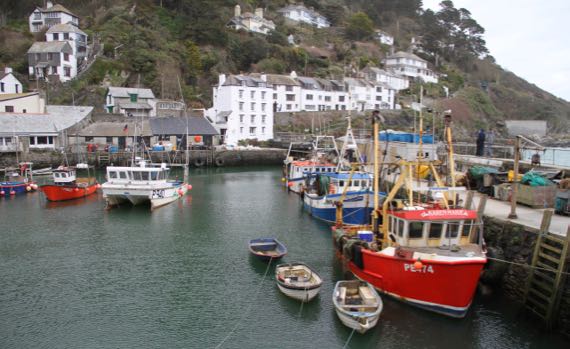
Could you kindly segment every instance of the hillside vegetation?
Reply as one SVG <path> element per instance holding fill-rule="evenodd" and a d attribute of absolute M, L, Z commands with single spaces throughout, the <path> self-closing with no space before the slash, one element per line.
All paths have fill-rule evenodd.
<path fill-rule="evenodd" d="M 567 133 L 570 125 L 570 104 L 501 68 L 489 54 L 483 38 L 484 30 L 465 8 L 456 8 L 452 1 L 442 1 L 440 11 L 422 10 L 420 0 L 304 0 L 305 4 L 325 15 L 333 24 L 332 28 L 316 29 L 309 26 L 287 24 L 276 11 L 290 2 L 283 0 L 62 0 L 58 2 L 81 17 L 81 28 L 92 37 L 97 36 L 105 46 L 103 57 L 99 58 L 87 74 L 63 86 L 49 86 L 57 92 L 50 95 L 50 103 L 78 103 L 102 106 L 105 88 L 108 84 L 134 86 L 139 83 L 154 90 L 159 97 L 180 98 L 180 84 L 184 98 L 195 107 L 209 107 L 211 103 L 211 86 L 217 82 L 218 74 L 248 72 L 287 73 L 294 70 L 301 74 L 333 78 L 353 74 L 368 64 L 380 66 L 383 58 L 390 53 L 390 47 L 378 43 L 373 37 L 374 29 L 381 29 L 395 36 L 395 50 L 413 50 L 416 54 L 429 61 L 433 69 L 443 74 L 439 84 L 425 87 L 426 100 L 434 100 L 434 107 L 440 110 L 453 109 L 459 125 L 463 125 L 467 134 L 476 127 L 499 127 L 505 119 L 546 119 L 552 132 L 562 134 Z M 0 5 L 0 64 L 13 66 L 23 82 L 27 81 L 27 60 L 25 54 L 35 37 L 28 32 L 27 19 L 35 6 L 44 4 L 42 0 L 21 0 Z M 243 13 L 263 6 L 266 16 L 277 24 L 277 29 L 268 36 L 235 31 L 226 27 L 236 4 L 240 4 Z M 401 94 L 400 101 L 404 106 L 419 95 L 419 88 L 415 86 Z M 289 45 L 286 38 L 292 33 L 298 46 Z M 445 98 L 443 86 L 449 88 L 450 98 Z M 411 48 L 412 37 L 417 44 Z"/>

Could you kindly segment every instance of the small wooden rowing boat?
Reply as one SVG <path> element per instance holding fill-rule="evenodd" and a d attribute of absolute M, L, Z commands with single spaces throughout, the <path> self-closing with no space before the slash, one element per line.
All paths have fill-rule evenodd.
<path fill-rule="evenodd" d="M 249 245 L 249 249 L 252 254 L 256 256 L 261 260 L 268 261 L 274 259 L 278 259 L 282 257 L 287 254 L 287 249 L 284 244 L 283 244 L 274 238 L 258 238 L 250 240 Z"/>
<path fill-rule="evenodd" d="M 368 330 L 376 325 L 383 307 L 382 301 L 379 295 L 369 283 L 358 280 L 351 280 L 349 281 L 339 281 L 336 285 L 333 294 L 333 302 L 338 316 L 344 325 L 357 331 L 360 333 L 364 333 Z"/>
<path fill-rule="evenodd" d="M 281 292 L 290 297 L 304 302 L 308 302 L 317 296 L 321 288 L 322 280 L 320 276 L 308 266 L 303 263 L 289 263 L 277 265 L 275 275 L 277 282 L 277 284 Z"/>

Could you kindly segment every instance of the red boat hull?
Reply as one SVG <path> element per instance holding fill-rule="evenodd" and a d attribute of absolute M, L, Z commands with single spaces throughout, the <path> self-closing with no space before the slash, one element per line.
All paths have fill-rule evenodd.
<path fill-rule="evenodd" d="M 459 258 L 455 260 L 422 260 L 423 267 L 415 270 L 414 265 L 415 260 L 397 257 L 362 249 L 362 269 L 352 261 L 349 262 L 349 268 L 357 277 L 370 283 L 381 291 L 409 303 L 422 308 L 449 316 L 461 318 L 465 316 L 473 299 L 483 266 L 486 262 L 486 258 Z"/>
<path fill-rule="evenodd" d="M 42 191 L 46 196 L 47 200 L 52 201 L 62 201 L 76 199 L 84 197 L 92 194 L 97 191 L 97 185 L 96 183 L 85 187 L 81 187 L 73 185 L 64 186 L 54 185 L 44 185 L 40 187 Z"/>

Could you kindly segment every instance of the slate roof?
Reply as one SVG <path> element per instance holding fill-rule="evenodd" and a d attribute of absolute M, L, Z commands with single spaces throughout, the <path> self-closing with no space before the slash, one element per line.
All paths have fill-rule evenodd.
<path fill-rule="evenodd" d="M 48 112 L 43 114 L 35 113 L 0 113 L 0 125 L 2 125 L 0 133 L 9 134 L 15 133 L 20 135 L 25 134 L 56 134 L 63 130 L 73 126 L 87 117 L 93 111 L 93 107 L 87 106 L 59 106 L 51 105 L 46 107 Z"/>
<path fill-rule="evenodd" d="M 251 75 L 252 76 L 242 75 L 229 75 L 226 79 L 226 81 L 221 85 L 224 86 L 232 86 L 230 85 L 241 86 L 243 81 L 244 83 L 245 81 L 245 85 L 249 87 L 257 87 L 262 83 L 267 83 L 264 81 L 260 79 L 262 78 Z"/>
<path fill-rule="evenodd" d="M 146 119 L 142 123 L 142 131 L 141 128 L 141 124 L 126 117 L 124 121 L 118 121 L 114 122 L 108 121 L 97 122 L 93 123 L 79 131 L 76 135 L 83 137 L 87 136 L 90 137 L 118 137 L 127 136 L 132 137 L 136 126 L 137 136 L 152 136 L 152 133 L 150 129 L 149 123 Z M 127 125 L 128 132 L 124 132 L 125 125 Z"/>
<path fill-rule="evenodd" d="M 66 33 L 76 33 L 81 34 L 87 36 L 87 34 L 77 27 L 68 23 L 64 24 L 58 24 L 54 25 L 47 30 L 47 33 L 57 33 L 61 32 Z"/>
<path fill-rule="evenodd" d="M 38 92 L 29 92 L 25 93 L 16 93 L 4 94 L 0 94 L 0 101 L 4 101 L 14 99 L 22 98 L 38 94 Z"/>
<path fill-rule="evenodd" d="M 39 10 L 44 13 L 55 12 L 62 12 L 66 13 L 75 17 L 79 17 L 73 13 L 69 10 L 63 6 L 59 4 L 56 4 L 49 8 L 40 8 L 38 7 Z"/>
<path fill-rule="evenodd" d="M 133 109 L 148 110 L 152 110 L 153 108 L 147 103 L 137 102 L 139 103 L 121 103 L 117 106 L 120 108 L 125 109 Z"/>
<path fill-rule="evenodd" d="M 64 41 L 52 41 L 50 42 L 36 42 L 32 45 L 28 51 L 28 53 L 48 53 L 61 52 L 73 54 L 73 51 L 71 47 L 68 42 Z"/>
<path fill-rule="evenodd" d="M 189 117 L 185 118 L 179 117 L 156 117 L 149 120 L 151 129 L 153 135 L 185 135 L 187 127 L 188 125 L 188 135 L 218 135 L 218 133 L 212 125 L 203 117 Z"/>
<path fill-rule="evenodd" d="M 396 53 L 387 57 L 387 59 L 400 58 L 404 58 L 416 60 L 424 62 L 428 62 L 423 59 L 412 53 L 400 51 Z"/>
<path fill-rule="evenodd" d="M 154 99 L 155 97 L 151 89 L 143 88 L 136 88 L 116 87 L 109 87 L 108 91 L 113 97 L 126 98 L 130 98 L 130 94 L 137 94 L 139 98 L 145 98 Z"/>
<path fill-rule="evenodd" d="M 267 78 L 267 83 L 274 85 L 281 85 L 298 86 L 300 85 L 296 80 L 291 77 L 287 75 L 271 74 L 266 74 Z M 260 79 L 261 74 L 255 73 L 251 73 L 250 76 L 255 77 L 259 77 Z"/>

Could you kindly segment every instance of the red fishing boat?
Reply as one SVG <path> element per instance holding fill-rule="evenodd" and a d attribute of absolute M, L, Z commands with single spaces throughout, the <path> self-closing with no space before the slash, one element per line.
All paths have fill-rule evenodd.
<path fill-rule="evenodd" d="M 88 170 L 87 165 L 75 168 L 73 167 L 61 167 L 53 171 L 53 184 L 43 185 L 39 188 L 46 196 L 47 200 L 52 201 L 63 201 L 81 198 L 92 194 L 96 192 L 99 186 L 95 178 L 88 175 L 87 177 L 77 177 L 76 172 L 77 168 L 84 168 Z"/>
<path fill-rule="evenodd" d="M 482 270 L 486 262 L 482 224 L 477 211 L 470 208 L 458 206 L 456 192 L 463 188 L 446 187 L 438 175 L 432 162 L 419 159 L 413 163 L 401 160 L 398 164 L 399 172 L 398 179 L 380 208 L 376 201 L 372 225 L 352 228 L 337 224 L 333 231 L 333 235 L 336 246 L 348 263 L 348 268 L 358 278 L 368 282 L 381 291 L 400 300 L 425 309 L 453 317 L 464 317 L 471 305 Z M 413 174 L 418 166 L 427 166 L 437 183 L 436 187 L 423 187 L 426 192 L 420 195 L 421 189 L 412 185 Z M 403 200 L 394 200 L 400 189 L 406 189 L 407 197 Z M 375 161 L 375 173 L 379 173 L 378 167 Z M 375 181 L 374 185 L 376 190 L 379 184 Z M 377 147 L 375 147 L 375 157 L 377 157 Z"/>

